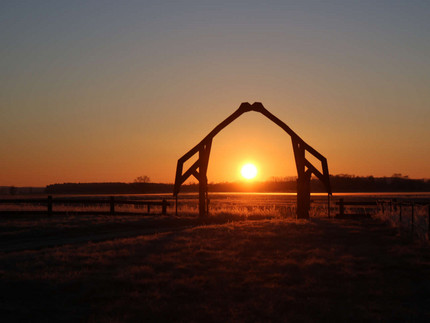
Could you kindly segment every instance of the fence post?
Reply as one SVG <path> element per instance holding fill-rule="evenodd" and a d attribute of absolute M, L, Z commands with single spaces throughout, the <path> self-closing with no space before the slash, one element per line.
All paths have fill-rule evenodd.
<path fill-rule="evenodd" d="M 412 202 L 411 205 L 411 232 L 413 238 L 414 230 L 414 202 Z"/>
<path fill-rule="evenodd" d="M 400 202 L 399 206 L 400 204 L 399 213 L 399 221 L 401 227 L 402 221 L 402 205 Z"/>
<path fill-rule="evenodd" d="M 328 194 L 328 218 L 330 218 L 330 194 Z"/>
<path fill-rule="evenodd" d="M 428 206 L 428 238 L 430 241 L 430 203 Z"/>
<path fill-rule="evenodd" d="M 344 200 L 342 197 L 339 201 L 339 214 L 341 217 L 344 216 Z"/>
<path fill-rule="evenodd" d="M 115 203 L 114 196 L 111 196 L 110 199 L 110 214 L 114 214 L 115 212 Z"/>
<path fill-rule="evenodd" d="M 162 205 L 162 214 L 165 215 L 167 214 L 167 201 L 164 199 L 163 198 Z"/>
<path fill-rule="evenodd" d="M 52 197 L 50 194 L 48 197 L 47 206 L 48 216 L 51 216 L 52 214 Z"/>

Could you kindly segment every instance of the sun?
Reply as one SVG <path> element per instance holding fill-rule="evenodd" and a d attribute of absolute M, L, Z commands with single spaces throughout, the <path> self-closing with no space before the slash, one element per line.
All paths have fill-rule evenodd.
<path fill-rule="evenodd" d="M 255 165 L 251 163 L 246 163 L 241 169 L 241 174 L 244 178 L 249 180 L 255 178 L 258 172 L 258 171 Z"/>

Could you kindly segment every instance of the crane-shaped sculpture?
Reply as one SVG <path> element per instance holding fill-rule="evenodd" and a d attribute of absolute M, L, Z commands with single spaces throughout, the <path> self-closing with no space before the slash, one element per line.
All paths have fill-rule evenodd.
<path fill-rule="evenodd" d="M 298 177 L 297 182 L 297 218 L 309 218 L 310 200 L 310 179 L 313 174 L 322 182 L 329 196 L 332 194 L 331 190 L 328 167 L 326 158 L 300 138 L 296 133 L 283 122 L 267 110 L 259 101 L 252 104 L 246 102 L 241 104 L 239 108 L 210 132 L 203 140 L 179 159 L 177 165 L 175 182 L 173 195 L 177 198 L 181 186 L 190 176 L 194 176 L 199 182 L 199 214 L 201 218 L 208 214 L 207 206 L 208 208 L 207 172 L 210 152 L 213 138 L 224 128 L 244 113 L 251 111 L 259 112 L 283 129 L 291 137 L 295 159 Z M 305 156 L 306 152 L 312 155 L 321 162 L 322 174 Z M 183 164 L 196 154 L 198 154 L 198 160 L 193 163 L 184 173 L 183 171 Z"/>

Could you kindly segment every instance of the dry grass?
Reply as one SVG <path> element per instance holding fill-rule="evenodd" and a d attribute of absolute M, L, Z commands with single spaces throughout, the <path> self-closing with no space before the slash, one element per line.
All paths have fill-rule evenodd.
<path fill-rule="evenodd" d="M 402 206 L 402 210 L 400 212 L 400 207 L 384 208 L 384 210 L 380 210 L 375 214 L 375 218 L 379 219 L 398 229 L 400 234 L 413 238 L 418 239 L 424 242 L 429 242 L 429 205 L 414 205 L 414 219 L 412 224 L 412 206 L 408 205 L 409 206 Z"/>
<path fill-rule="evenodd" d="M 428 247 L 407 244 L 399 237 L 396 230 L 376 221 L 349 221 L 317 218 L 307 221 L 298 221 L 282 218 L 236 221 L 221 216 L 212 221 L 229 223 L 206 224 L 180 229 L 180 218 L 175 230 L 95 243 L 75 244 L 33 251 L 0 253 L 0 285 L 3 292 L 0 308 L 3 322 L 30 321 L 146 322 L 175 321 L 206 321 L 211 322 L 238 321 L 427 321 L 430 317 L 429 299 L 430 285 L 430 259 Z"/>
<path fill-rule="evenodd" d="M 292 195 L 262 194 L 250 194 L 217 194 L 211 195 L 209 213 L 213 216 L 222 216 L 229 215 L 252 218 L 265 217 L 295 218 L 296 210 L 296 197 Z M 54 203 L 53 208 L 53 212 L 68 212 L 72 215 L 77 212 L 109 212 L 109 205 L 103 204 L 93 204 L 87 205 L 82 203 L 78 204 L 73 203 L 65 204 Z M 198 195 L 194 194 L 181 196 L 178 205 L 178 216 L 195 216 L 199 214 L 198 199 Z M 47 205 L 34 205 L 26 203 L 24 204 L 0 204 L 0 211 L 46 211 Z M 167 212 L 171 214 L 175 213 L 175 201 L 169 196 L 163 196 L 156 197 L 149 195 L 141 195 L 139 196 L 123 196 L 122 198 L 130 199 L 149 200 L 155 200 L 159 201 L 163 198 L 171 202 Z M 311 216 L 318 216 L 322 213 L 326 213 L 325 198 L 318 197 L 314 197 L 315 201 L 311 209 Z M 115 210 L 119 212 L 147 213 L 147 206 L 121 205 L 116 204 Z M 151 206 L 150 214 L 161 214 L 161 206 Z"/>

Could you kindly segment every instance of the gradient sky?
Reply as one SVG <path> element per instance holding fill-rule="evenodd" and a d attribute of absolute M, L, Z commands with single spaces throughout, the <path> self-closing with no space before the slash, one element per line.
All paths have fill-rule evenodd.
<path fill-rule="evenodd" d="M 424 1 L 87 1 L 8 1 L 0 0 L 0 185 L 42 185 L 67 182 L 133 181 L 137 176 L 146 175 L 156 182 L 173 182 L 177 159 L 190 149 L 243 102 L 260 102 L 327 158 L 330 172 L 360 175 L 389 176 L 397 172 L 415 178 L 430 178 L 430 1 Z M 264 180 L 272 176 L 296 176 L 290 137 L 262 116 L 252 112 L 244 115 L 214 139 L 208 174 L 209 182 L 239 180 L 239 166 L 248 161 L 254 162 L 260 169 L 258 179 Z"/>

